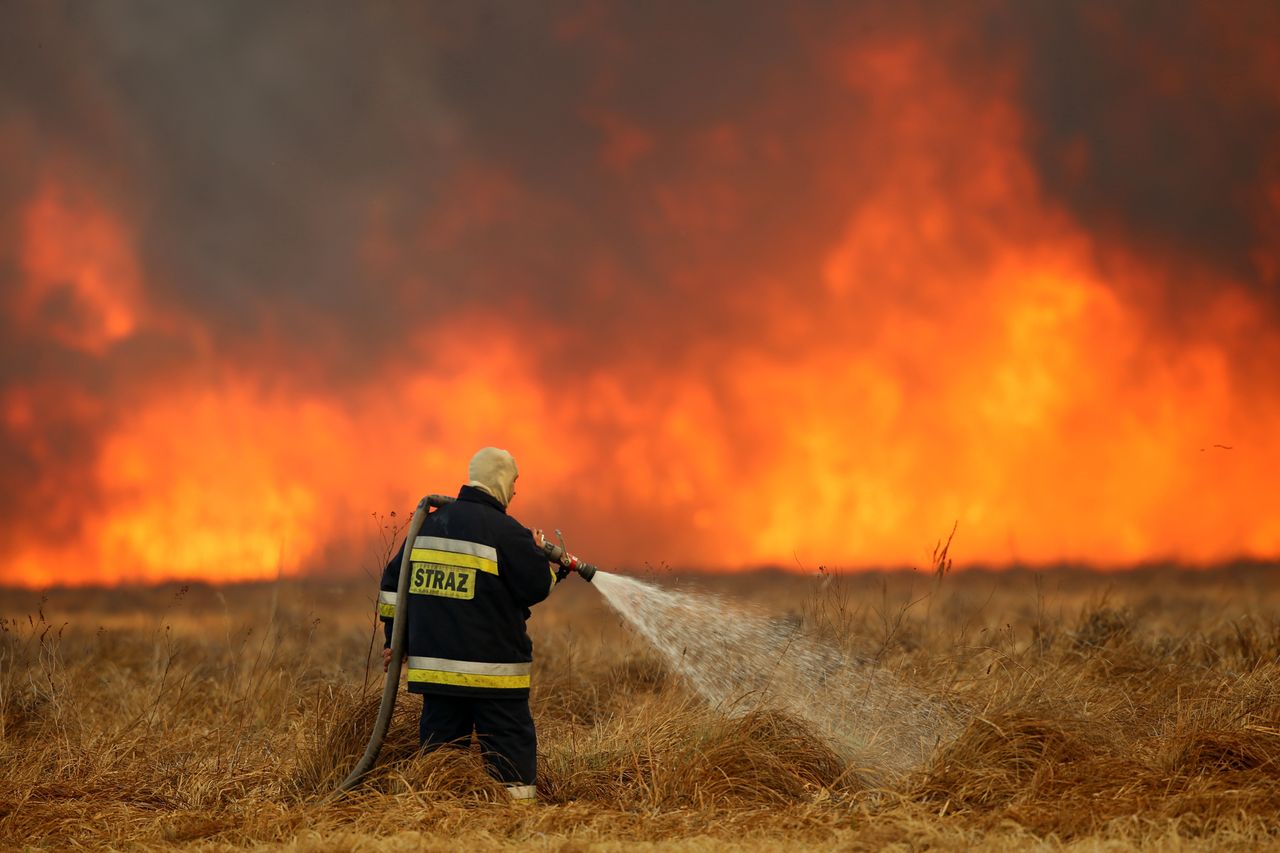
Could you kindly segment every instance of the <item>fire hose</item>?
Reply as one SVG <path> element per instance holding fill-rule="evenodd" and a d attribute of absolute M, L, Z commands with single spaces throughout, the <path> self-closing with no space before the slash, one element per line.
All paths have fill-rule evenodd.
<path fill-rule="evenodd" d="M 334 793 L 338 794 L 348 791 L 358 784 L 375 763 L 385 738 L 395 708 L 403 659 L 407 623 L 405 617 L 412 548 L 424 521 L 430 511 L 452 503 L 454 498 L 441 495 L 427 495 L 420 500 L 409 523 L 402 555 L 398 582 L 395 613 L 392 619 L 390 655 L 378 716 L 363 756 L 345 779 L 339 784 Z M 561 546 L 544 539 L 542 548 L 548 560 L 577 573 L 590 583 L 598 568 L 570 554 Z"/>

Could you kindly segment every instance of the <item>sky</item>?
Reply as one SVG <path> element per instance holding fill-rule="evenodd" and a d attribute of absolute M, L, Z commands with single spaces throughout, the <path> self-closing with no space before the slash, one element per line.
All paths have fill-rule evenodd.
<path fill-rule="evenodd" d="M 562 529 L 570 549 L 605 567 L 854 569 L 922 564 L 953 528 L 956 564 L 1121 566 L 1166 560 L 1195 565 L 1280 557 L 1280 5 L 1260 2 L 1074 2 L 272 2 L 8 2 L 0 15 L 0 584 L 43 586 L 367 572 L 422 493 L 457 491 L 473 451 L 489 444 L 513 451 L 522 471 L 510 512 L 528 526 Z"/>

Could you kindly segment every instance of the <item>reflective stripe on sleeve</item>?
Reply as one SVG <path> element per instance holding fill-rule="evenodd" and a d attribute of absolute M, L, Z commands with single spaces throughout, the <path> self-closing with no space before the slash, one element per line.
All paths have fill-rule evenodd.
<path fill-rule="evenodd" d="M 510 689 L 529 688 L 531 681 L 531 663 L 491 663 L 409 656 L 407 680 L 414 682 L 468 687 Z"/>
<path fill-rule="evenodd" d="M 396 610 L 397 597 L 397 593 L 393 591 L 380 591 L 378 599 L 378 612 L 379 616 L 387 618 L 394 618 Z"/>
<path fill-rule="evenodd" d="M 551 578 L 550 583 L 550 587 L 552 590 L 557 583 L 558 579 L 556 573 L 556 569 L 553 567 L 549 568 Z"/>
<path fill-rule="evenodd" d="M 521 785 L 519 786 L 507 786 L 506 788 L 512 799 L 521 802 L 527 802 L 536 800 L 537 794 L 536 785 Z"/>

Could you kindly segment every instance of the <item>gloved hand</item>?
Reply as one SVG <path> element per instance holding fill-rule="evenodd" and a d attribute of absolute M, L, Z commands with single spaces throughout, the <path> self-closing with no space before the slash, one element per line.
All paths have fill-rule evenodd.
<path fill-rule="evenodd" d="M 555 575 L 557 579 L 557 583 L 568 577 L 573 571 L 571 568 L 557 564 L 555 571 Z"/>

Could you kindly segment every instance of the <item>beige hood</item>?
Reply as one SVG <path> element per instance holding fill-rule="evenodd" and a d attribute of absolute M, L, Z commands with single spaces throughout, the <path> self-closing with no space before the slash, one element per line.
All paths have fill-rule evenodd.
<path fill-rule="evenodd" d="M 514 484 L 519 471 L 513 457 L 508 451 L 493 447 L 486 447 L 476 452 L 471 460 L 468 473 L 469 479 L 468 485 L 479 489 L 493 496 L 505 506 L 509 504 L 514 494 Z"/>

